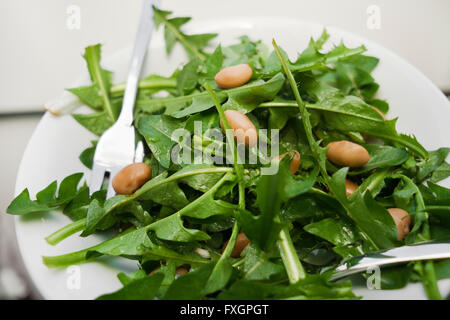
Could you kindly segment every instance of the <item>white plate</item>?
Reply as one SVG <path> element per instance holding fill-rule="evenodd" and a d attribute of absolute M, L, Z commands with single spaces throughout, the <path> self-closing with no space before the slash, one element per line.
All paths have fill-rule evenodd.
<path fill-rule="evenodd" d="M 82 238 L 75 235 L 53 247 L 44 242 L 44 237 L 68 223 L 69 219 L 59 213 L 53 212 L 30 218 L 16 218 L 16 229 L 20 250 L 27 268 L 37 288 L 45 299 L 92 299 L 103 293 L 114 291 L 119 288 L 120 284 L 116 277 L 119 270 L 130 271 L 136 268 L 136 263 L 122 258 L 109 258 L 67 269 L 48 269 L 42 264 L 41 256 L 62 254 L 85 248 L 101 241 L 102 237 L 96 236 Z M 328 27 L 332 42 L 338 43 L 342 38 L 347 46 L 366 45 L 369 54 L 380 58 L 381 62 L 373 74 L 375 78 L 381 85 L 379 96 L 388 99 L 391 109 L 388 115 L 391 118 L 399 116 L 398 126 L 399 132 L 414 133 L 428 150 L 449 145 L 450 128 L 448 122 L 450 111 L 448 100 L 429 80 L 416 69 L 396 55 L 380 46 L 343 31 Z M 33 195 L 55 179 L 59 180 L 74 172 L 86 171 L 78 159 L 79 154 L 95 137 L 79 125 L 69 116 L 56 118 L 46 113 L 33 135 L 24 154 L 20 167 L 16 185 L 16 195 L 27 187 Z M 246 34 L 255 39 L 262 39 L 269 45 L 273 36 L 293 59 L 297 52 L 306 47 L 311 36 L 318 37 L 324 26 L 295 20 L 268 18 L 237 18 L 189 23 L 189 32 L 217 32 L 221 35 L 218 40 L 225 44 L 233 43 L 239 35 Z M 149 53 L 149 61 L 143 74 L 154 73 L 169 75 L 185 58 L 181 48 L 176 48 L 170 57 L 166 57 L 161 30 L 154 34 Z M 371 299 L 421 299 L 425 297 L 421 284 L 412 284 L 401 290 L 385 291 L 356 288 L 356 293 Z M 114 71 L 115 81 L 124 81 L 131 49 L 125 49 L 108 59 L 103 59 L 103 65 L 110 70 Z M 440 287 L 444 295 L 450 293 L 450 281 L 440 281 Z"/>

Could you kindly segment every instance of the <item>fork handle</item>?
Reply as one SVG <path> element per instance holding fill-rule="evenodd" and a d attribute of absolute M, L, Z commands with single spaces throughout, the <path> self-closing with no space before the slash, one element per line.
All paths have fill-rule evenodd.
<path fill-rule="evenodd" d="M 144 0 L 137 34 L 132 54 L 131 63 L 127 79 L 122 108 L 117 123 L 124 125 L 131 126 L 133 119 L 133 113 L 138 85 L 139 78 L 144 61 L 153 28 L 153 12 L 152 5 L 160 1 Z"/>

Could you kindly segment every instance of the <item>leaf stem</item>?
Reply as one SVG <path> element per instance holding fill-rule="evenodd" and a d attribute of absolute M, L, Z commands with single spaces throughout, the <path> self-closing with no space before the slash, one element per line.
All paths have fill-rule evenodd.
<path fill-rule="evenodd" d="M 284 72 L 287 78 L 293 93 L 295 97 L 296 102 L 300 112 L 301 118 L 305 131 L 309 145 L 314 156 L 317 159 L 320 171 L 324 179 L 328 181 L 329 179 L 324 161 L 321 161 L 320 148 L 313 136 L 312 131 L 312 126 L 310 120 L 310 115 L 306 108 L 298 90 L 296 82 L 276 42 L 274 38 L 272 43 L 276 53 L 279 59 L 282 66 Z"/>
<path fill-rule="evenodd" d="M 245 188 L 243 184 L 243 165 L 239 164 L 237 159 L 238 155 L 236 146 L 234 142 L 234 138 L 231 127 L 228 122 L 221 104 L 216 95 L 209 84 L 206 82 L 204 85 L 205 88 L 214 102 L 225 130 L 226 135 L 229 146 L 233 153 L 233 164 L 236 174 L 238 178 L 239 198 L 239 206 L 241 209 L 245 209 Z"/>
<path fill-rule="evenodd" d="M 306 276 L 304 269 L 299 259 L 298 255 L 292 242 L 292 240 L 286 226 L 280 231 L 278 244 L 282 260 L 286 269 L 290 284 L 297 283 L 300 279 L 304 279 Z"/>
<path fill-rule="evenodd" d="M 418 261 L 416 266 L 419 268 L 422 278 L 422 283 L 428 299 L 433 300 L 442 300 L 442 297 L 440 293 L 439 288 L 437 284 L 437 279 L 434 266 L 434 262 L 431 260 L 426 261 L 422 262 Z"/>
<path fill-rule="evenodd" d="M 245 209 L 245 188 L 243 178 L 243 166 L 240 164 L 238 164 L 237 157 L 237 149 L 234 141 L 234 137 L 231 132 L 231 127 L 225 115 L 224 111 L 220 102 L 209 84 L 206 82 L 204 86 L 213 100 L 214 102 L 220 118 L 224 127 L 227 138 L 228 143 L 230 146 L 233 153 L 233 163 L 234 169 L 238 178 L 239 202 L 239 209 Z M 212 274 L 219 271 L 220 266 L 224 261 L 228 259 L 231 253 L 234 248 L 239 230 L 239 226 L 236 218 L 233 225 L 232 233 L 225 249 L 215 267 Z"/>
<path fill-rule="evenodd" d="M 189 51 L 190 51 L 198 58 L 202 61 L 206 61 L 206 56 L 190 43 L 189 43 L 181 32 L 171 23 L 162 15 L 156 10 L 153 10 L 155 16 L 156 15 L 157 16 L 159 20 L 163 22 L 166 27 L 172 32 L 181 44 Z"/>
<path fill-rule="evenodd" d="M 138 85 L 138 89 L 157 89 L 176 88 L 177 84 L 175 79 L 165 79 L 161 78 L 163 79 L 143 79 L 139 81 Z M 116 97 L 121 96 L 124 94 L 126 83 L 119 83 L 121 84 L 116 84 L 111 87 L 110 92 L 111 96 Z"/>
<path fill-rule="evenodd" d="M 96 46 L 89 46 L 86 48 L 86 52 L 85 56 L 88 57 L 91 55 L 94 57 L 94 62 L 92 66 L 93 70 L 92 71 L 93 80 L 98 84 L 103 100 L 106 111 L 112 121 L 115 122 L 117 117 L 115 116 L 110 102 L 109 95 L 109 90 L 107 90 L 106 85 L 103 80 L 101 73 L 100 65 L 99 64 L 100 58 L 97 54 Z"/>
<path fill-rule="evenodd" d="M 58 230 L 53 233 L 44 239 L 48 242 L 47 243 L 51 245 L 55 245 L 75 233 L 83 230 L 85 226 L 87 218 L 82 218 L 65 226 Z"/>

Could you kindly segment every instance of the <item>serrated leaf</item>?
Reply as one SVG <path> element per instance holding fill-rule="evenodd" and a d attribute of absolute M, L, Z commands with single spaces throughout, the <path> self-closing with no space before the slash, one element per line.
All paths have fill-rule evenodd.
<path fill-rule="evenodd" d="M 184 127 L 184 121 L 179 120 L 165 115 L 151 115 L 149 116 L 145 116 L 140 118 L 137 124 L 137 128 L 140 133 L 145 139 L 153 155 L 157 158 L 161 165 L 167 168 L 170 166 L 171 160 L 171 153 L 172 147 L 179 141 L 174 141 L 175 137 L 172 137 L 172 133 L 177 129 Z"/>

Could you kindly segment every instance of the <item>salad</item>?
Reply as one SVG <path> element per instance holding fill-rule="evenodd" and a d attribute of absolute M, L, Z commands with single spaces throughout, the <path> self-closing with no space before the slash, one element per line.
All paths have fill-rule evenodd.
<path fill-rule="evenodd" d="M 218 34 L 186 34 L 182 28 L 191 18 L 173 17 L 172 12 L 154 9 L 155 27 L 164 28 L 167 55 L 179 44 L 187 53 L 188 61 L 169 76 L 150 75 L 140 80 L 134 118 L 137 140 L 145 142 L 145 161 L 127 166 L 111 180 L 117 195 L 106 199 L 106 186 L 91 195 L 82 173 L 74 173 L 59 182 L 55 181 L 38 193 L 33 201 L 26 188 L 11 203 L 6 212 L 16 215 L 32 215 L 38 212 L 58 210 L 73 221 L 45 239 L 52 246 L 79 232 L 82 238 L 98 233 L 113 234 L 109 239 L 94 246 L 61 255 L 43 257 L 43 263 L 50 268 L 59 268 L 91 261 L 102 256 L 118 256 L 136 261 L 136 270 L 130 274 L 118 273 L 123 288 L 103 295 L 99 299 L 356 299 L 350 281 L 330 281 L 336 267 L 353 257 L 403 245 L 448 238 L 450 231 L 450 190 L 436 184 L 450 176 L 450 164 L 445 161 L 450 149 L 426 150 L 415 137 L 396 132 L 396 119 L 389 119 L 389 103 L 376 95 L 379 85 L 371 75 L 380 60 L 365 54 L 365 46 L 350 48 L 341 43 L 328 50 L 322 49 L 330 36 L 325 29 L 318 39 L 312 39 L 293 62 L 274 40 L 271 46 L 245 36 L 240 37 L 234 45 L 211 47 L 211 42 Z M 111 71 L 101 68 L 101 44 L 86 47 L 84 55 L 92 84 L 68 90 L 91 109 L 91 113 L 72 113 L 73 119 L 98 137 L 114 123 L 120 112 L 125 84 L 112 84 Z M 442 299 L 436 281 L 450 277 L 450 260 L 418 261 L 382 268 L 380 281 L 382 289 L 404 288 L 409 282 L 422 282 L 428 299 Z M 97 141 L 93 141 L 78 157 L 87 168 L 91 169 Z"/>

